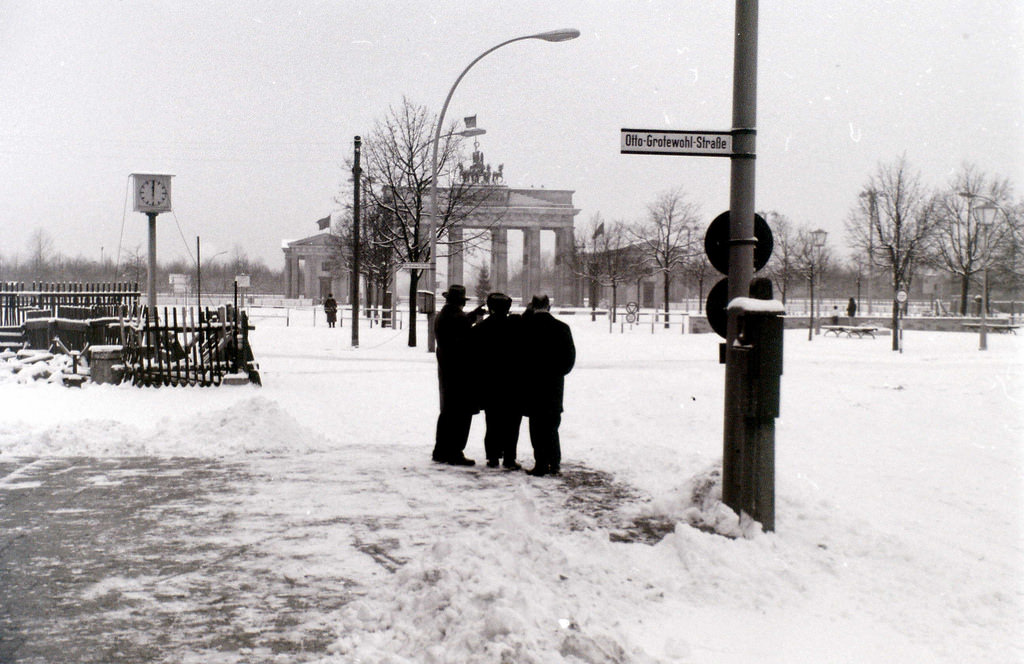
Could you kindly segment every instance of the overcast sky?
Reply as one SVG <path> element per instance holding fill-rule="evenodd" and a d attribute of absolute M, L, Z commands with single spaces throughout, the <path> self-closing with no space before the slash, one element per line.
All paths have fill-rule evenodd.
<path fill-rule="evenodd" d="M 447 118 L 476 114 L 487 134 L 478 139 L 489 164 L 503 164 L 507 184 L 574 190 L 580 225 L 599 212 L 606 219 L 637 220 L 657 195 L 680 186 L 710 220 L 728 207 L 728 158 L 620 155 L 620 128 L 725 130 L 730 129 L 734 4 L 725 0 L 630 2 L 596 0 L 376 2 L 23 2 L 0 0 L 0 256 L 26 255 L 33 230 L 46 228 L 61 253 L 97 258 L 145 245 L 146 216 L 132 211 L 126 187 L 131 172 L 173 173 L 174 214 L 159 215 L 158 251 L 161 261 L 187 255 L 201 235 L 204 257 L 240 245 L 247 254 L 280 268 L 282 241 L 313 234 L 316 220 L 335 209 L 354 135 L 369 135 L 374 123 L 405 97 L 437 112 L 457 75 L 477 54 L 511 37 L 567 27 L 580 29 L 581 38 L 561 44 L 524 40 L 494 52 L 475 66 L 456 91 Z M 848 3 L 803 0 L 760 3 L 756 206 L 829 231 L 831 244 L 843 245 L 843 221 L 879 162 L 892 162 L 903 154 L 929 185 L 943 186 L 965 161 L 1024 188 L 1024 4 L 1017 0 L 864 0 Z"/>

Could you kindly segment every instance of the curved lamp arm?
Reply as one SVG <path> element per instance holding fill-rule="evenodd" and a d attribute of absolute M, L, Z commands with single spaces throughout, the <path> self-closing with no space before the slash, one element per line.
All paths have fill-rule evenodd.
<path fill-rule="evenodd" d="M 431 169 L 431 203 L 430 240 L 430 261 L 432 265 L 430 269 L 430 290 L 436 290 L 436 242 L 438 153 L 439 141 L 445 115 L 451 99 L 460 82 L 472 67 L 483 58 L 498 49 L 514 42 L 531 39 L 540 39 L 545 41 L 556 42 L 571 40 L 579 36 L 580 32 L 575 29 L 564 29 L 517 37 L 500 43 L 483 52 L 470 62 L 459 75 L 448 92 L 436 124 L 433 141 Z"/>

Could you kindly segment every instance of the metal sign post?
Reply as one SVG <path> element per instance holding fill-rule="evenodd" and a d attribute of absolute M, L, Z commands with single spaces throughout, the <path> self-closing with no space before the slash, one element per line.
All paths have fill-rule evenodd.
<path fill-rule="evenodd" d="M 750 411 L 750 394 L 757 396 L 758 388 L 749 371 L 749 353 L 759 350 L 740 339 L 742 308 L 730 306 L 733 301 L 750 299 L 757 242 L 755 231 L 756 89 L 758 0 L 736 0 L 732 124 L 732 131 L 697 131 L 621 129 L 620 150 L 623 154 L 655 154 L 729 157 L 731 161 L 730 198 L 728 225 L 728 279 L 718 290 L 726 290 L 724 304 L 726 308 L 724 358 L 726 364 L 723 449 L 723 502 L 738 513 L 746 513 L 761 522 L 765 530 L 774 530 L 774 422 L 769 418 L 760 418 Z M 781 372 L 781 340 L 777 349 Z"/>

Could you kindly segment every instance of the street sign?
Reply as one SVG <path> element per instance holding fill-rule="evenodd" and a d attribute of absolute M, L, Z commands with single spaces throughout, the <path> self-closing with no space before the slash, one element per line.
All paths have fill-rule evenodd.
<path fill-rule="evenodd" d="M 717 334 L 723 338 L 727 338 L 727 323 L 728 317 L 727 313 L 728 299 L 728 278 L 726 277 L 719 280 L 708 293 L 705 304 L 705 315 L 711 327 Z"/>
<path fill-rule="evenodd" d="M 896 293 L 896 299 L 898 303 L 903 304 L 907 302 L 908 298 L 906 291 L 901 290 Z"/>
<path fill-rule="evenodd" d="M 686 131 L 643 129 L 623 129 L 620 134 L 620 154 L 631 154 L 688 155 L 695 156 L 733 156 L 733 137 L 730 131 Z"/>
<path fill-rule="evenodd" d="M 724 274 L 728 274 L 729 255 L 730 211 L 725 211 L 716 217 L 709 226 L 705 236 L 705 250 L 710 262 L 715 269 Z M 760 270 L 766 265 L 772 253 L 774 245 L 773 236 L 769 225 L 761 215 L 755 214 L 754 234 L 757 241 L 754 250 L 754 271 Z"/>
<path fill-rule="evenodd" d="M 430 269 L 433 265 L 429 262 L 407 262 L 399 264 L 402 269 Z"/>

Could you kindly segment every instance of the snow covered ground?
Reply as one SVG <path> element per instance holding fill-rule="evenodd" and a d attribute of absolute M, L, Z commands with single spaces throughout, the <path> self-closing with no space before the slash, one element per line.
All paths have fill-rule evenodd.
<path fill-rule="evenodd" d="M 621 335 L 584 316 L 566 317 L 575 335 L 579 360 L 567 383 L 562 435 L 566 479 L 536 478 L 490 470 L 440 467 L 429 462 L 437 404 L 434 356 L 406 345 L 406 332 L 361 326 L 361 348 L 350 348 L 350 322 L 331 330 L 294 311 L 289 324 L 256 313 L 252 342 L 265 386 L 143 389 L 88 384 L 78 391 L 42 381 L 20 382 L 0 369 L 0 459 L 93 456 L 217 457 L 282 477 L 253 487 L 232 508 L 237 521 L 219 536 L 240 542 L 257 526 L 244 516 L 270 504 L 282 520 L 313 512 L 340 520 L 348 513 L 374 514 L 391 543 L 387 552 L 351 546 L 349 531 L 320 527 L 303 537 L 263 538 L 260 544 L 284 574 L 302 574 L 324 584 L 356 583 L 351 602 L 308 616 L 308 623 L 333 634 L 322 662 L 636 662 L 641 663 L 1024 662 L 1020 625 L 1024 614 L 1024 543 L 1022 539 L 1024 407 L 1024 337 L 990 334 L 988 352 L 977 351 L 977 334 L 907 332 L 904 354 L 891 352 L 888 339 L 806 338 L 806 331 L 787 331 L 781 417 L 777 424 L 777 532 L 731 539 L 689 526 L 698 506 L 706 519 L 733 517 L 712 502 L 695 506 L 693 493 L 721 462 L 723 367 L 717 363 L 717 337 L 638 328 Z M 574 492 L 587 493 L 572 478 L 599 477 L 621 489 L 611 518 L 571 505 Z M 627 541 L 611 532 L 623 524 L 648 522 L 676 524 L 660 541 Z M 482 461 L 483 418 L 476 418 L 467 454 Z M 109 579 L 91 593 L 145 586 L 144 579 Z M 519 458 L 528 468 L 533 462 L 524 426 Z M 255 655 L 218 660 L 199 652 L 192 661 L 263 661 Z M 0 477 L 0 489 L 16 490 L 18 477 Z"/>

